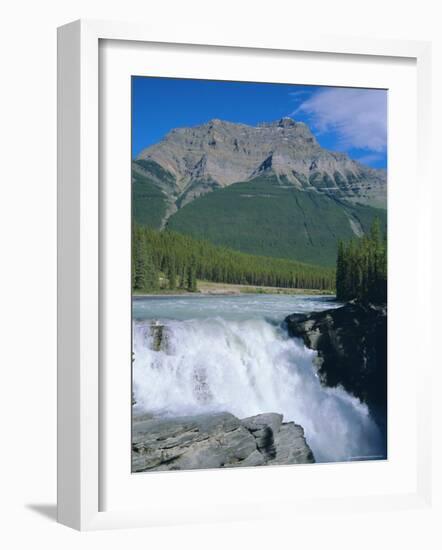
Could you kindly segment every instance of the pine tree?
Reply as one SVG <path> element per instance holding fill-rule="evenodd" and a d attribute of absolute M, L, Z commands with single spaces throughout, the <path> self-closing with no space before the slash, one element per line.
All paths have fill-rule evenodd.
<path fill-rule="evenodd" d="M 345 294 L 345 289 L 344 285 L 345 277 L 345 272 L 344 249 L 344 245 L 343 241 L 339 241 L 338 246 L 337 258 L 336 275 L 336 296 L 338 300 L 342 300 L 342 298 Z"/>
<path fill-rule="evenodd" d="M 151 254 L 146 250 L 145 268 L 146 276 L 146 289 L 156 289 L 158 286 L 158 273 L 153 262 Z"/>
<path fill-rule="evenodd" d="M 132 240 L 132 245 L 131 264 L 131 288 L 134 289 L 135 289 L 135 259 L 134 244 Z"/>
<path fill-rule="evenodd" d="M 133 233 L 133 248 L 134 264 L 133 273 L 133 287 L 137 290 L 145 290 L 147 285 L 146 276 L 146 254 L 145 241 L 143 238 L 142 232 L 140 228 L 136 226 Z"/>
<path fill-rule="evenodd" d="M 197 290 L 196 273 L 195 264 L 193 260 L 188 268 L 187 275 L 187 290 L 191 292 L 196 292 Z"/>
<path fill-rule="evenodd" d="M 158 274 L 151 255 L 149 249 L 144 229 L 138 226 L 133 227 L 132 256 L 132 289 L 143 291 L 154 289 L 158 287 Z"/>
<path fill-rule="evenodd" d="M 169 285 L 169 289 L 174 290 L 176 287 L 176 269 L 175 258 L 172 256 L 169 263 L 167 274 L 168 281 Z"/>
<path fill-rule="evenodd" d="M 386 238 L 382 237 L 379 221 L 375 220 L 368 235 L 356 241 L 352 240 L 346 245 L 339 242 L 336 269 L 336 291 L 337 299 L 342 301 L 356 299 L 378 303 L 385 303 L 387 298 L 387 247 Z"/>
<path fill-rule="evenodd" d="M 180 271 L 179 286 L 180 289 L 185 289 L 186 287 L 186 267 L 183 263 Z"/>
<path fill-rule="evenodd" d="M 256 256 L 239 252 L 166 230 L 157 231 L 141 226 L 134 228 L 133 249 L 133 287 L 154 288 L 158 286 L 158 274 L 160 270 L 171 281 L 173 288 L 177 285 L 196 290 L 197 278 L 228 283 L 245 283 L 258 285 L 308 288 L 333 289 L 335 282 L 335 269 L 305 264 L 290 260 Z M 144 236 L 144 244 L 140 243 L 139 235 Z M 144 278 L 144 282 L 139 281 Z"/>

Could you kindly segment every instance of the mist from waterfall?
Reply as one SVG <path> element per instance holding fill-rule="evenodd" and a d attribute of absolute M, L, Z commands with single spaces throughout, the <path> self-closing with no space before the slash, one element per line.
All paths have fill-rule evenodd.
<path fill-rule="evenodd" d="M 240 418 L 267 412 L 277 412 L 283 414 L 285 422 L 293 421 L 304 428 L 306 439 L 318 462 L 353 460 L 377 456 L 381 453 L 381 438 L 378 428 L 370 416 L 367 406 L 341 388 L 329 388 L 321 385 L 314 362 L 316 352 L 308 349 L 298 340 L 289 337 L 281 324 L 274 321 L 249 315 L 250 319 L 218 317 L 162 320 L 162 340 L 158 350 L 150 320 L 135 320 L 133 327 L 134 362 L 133 367 L 133 387 L 137 410 L 150 412 L 157 415 L 178 416 L 220 411 L 228 411 Z"/>

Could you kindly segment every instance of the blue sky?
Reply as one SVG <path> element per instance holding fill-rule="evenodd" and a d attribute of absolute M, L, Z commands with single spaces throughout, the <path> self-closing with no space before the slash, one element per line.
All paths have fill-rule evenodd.
<path fill-rule="evenodd" d="M 330 150 L 346 152 L 354 159 L 376 168 L 387 168 L 387 91 L 378 90 L 283 84 L 270 84 L 142 77 L 132 77 L 132 152 L 134 157 L 144 148 L 162 139 L 172 128 L 202 124 L 214 118 L 254 125 L 260 122 L 276 120 L 288 116 L 308 124 L 322 146 Z"/>

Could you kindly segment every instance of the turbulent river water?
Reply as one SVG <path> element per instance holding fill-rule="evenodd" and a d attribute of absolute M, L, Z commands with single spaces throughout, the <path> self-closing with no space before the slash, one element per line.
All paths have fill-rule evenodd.
<path fill-rule="evenodd" d="M 219 411 L 228 411 L 240 418 L 266 412 L 282 413 L 285 421 L 293 421 L 304 427 L 306 439 L 318 462 L 358 460 L 379 457 L 381 441 L 379 430 L 370 416 L 367 406 L 341 388 L 329 388 L 321 385 L 314 363 L 316 352 L 307 349 L 301 341 L 289 337 L 283 325 L 283 320 L 288 314 L 324 310 L 339 305 L 329 298 L 312 296 L 243 295 L 239 296 L 194 296 L 133 298 L 133 388 L 137 410 L 159 415 L 178 416 Z M 156 329 L 152 330 L 152 324 L 162 327 L 162 345 L 158 345 Z"/>

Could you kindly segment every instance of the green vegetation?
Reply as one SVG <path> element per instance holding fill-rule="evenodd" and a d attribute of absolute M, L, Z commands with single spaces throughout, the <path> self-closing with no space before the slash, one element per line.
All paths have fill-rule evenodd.
<path fill-rule="evenodd" d="M 171 186 L 174 186 L 175 182 L 174 176 L 169 172 L 164 169 L 164 168 L 154 161 L 147 159 L 138 159 L 134 161 L 134 165 L 140 169 L 145 173 L 150 175 L 151 177 Z"/>
<path fill-rule="evenodd" d="M 156 289 L 159 285 L 158 272 L 156 267 L 154 264 L 152 256 L 145 237 L 145 232 L 140 226 L 135 226 L 133 230 L 132 249 L 132 289 L 139 291 L 143 291 L 149 289 Z"/>
<path fill-rule="evenodd" d="M 288 288 L 333 289 L 335 280 L 335 272 L 333 268 L 310 265 L 290 260 L 246 254 L 170 231 L 159 231 L 136 225 L 133 232 L 133 291 L 148 291 L 159 287 L 159 272 L 165 274 L 167 281 L 167 289 L 172 290 L 178 288 L 193 292 L 197 290 L 197 278 L 215 282 Z"/>
<path fill-rule="evenodd" d="M 132 194 L 133 218 L 138 223 L 142 225 L 154 228 L 160 228 L 162 220 L 164 217 L 168 203 L 166 195 L 157 186 L 148 175 L 144 175 L 134 170 L 132 172 Z"/>
<path fill-rule="evenodd" d="M 351 225 L 367 233 L 375 217 L 379 218 L 384 228 L 386 223 L 386 211 L 358 204 L 354 204 L 314 191 L 301 191 L 282 178 L 277 179 L 276 176 L 261 176 L 247 182 L 237 183 L 222 189 L 217 189 L 196 199 L 179 210 L 169 219 L 167 227 L 171 230 L 199 239 L 203 238 L 215 244 L 250 254 L 283 258 L 331 267 L 335 265 L 337 249 L 337 243 L 339 239 L 349 240 L 356 235 Z M 135 215 L 136 222 L 144 224 L 143 220 Z"/>
<path fill-rule="evenodd" d="M 369 234 L 356 241 L 352 239 L 347 245 L 340 241 L 338 248 L 336 276 L 336 294 L 338 300 L 347 301 L 354 299 L 376 303 L 386 303 L 387 297 L 387 248 L 386 237 L 382 235 L 379 220 L 374 220 Z"/>

